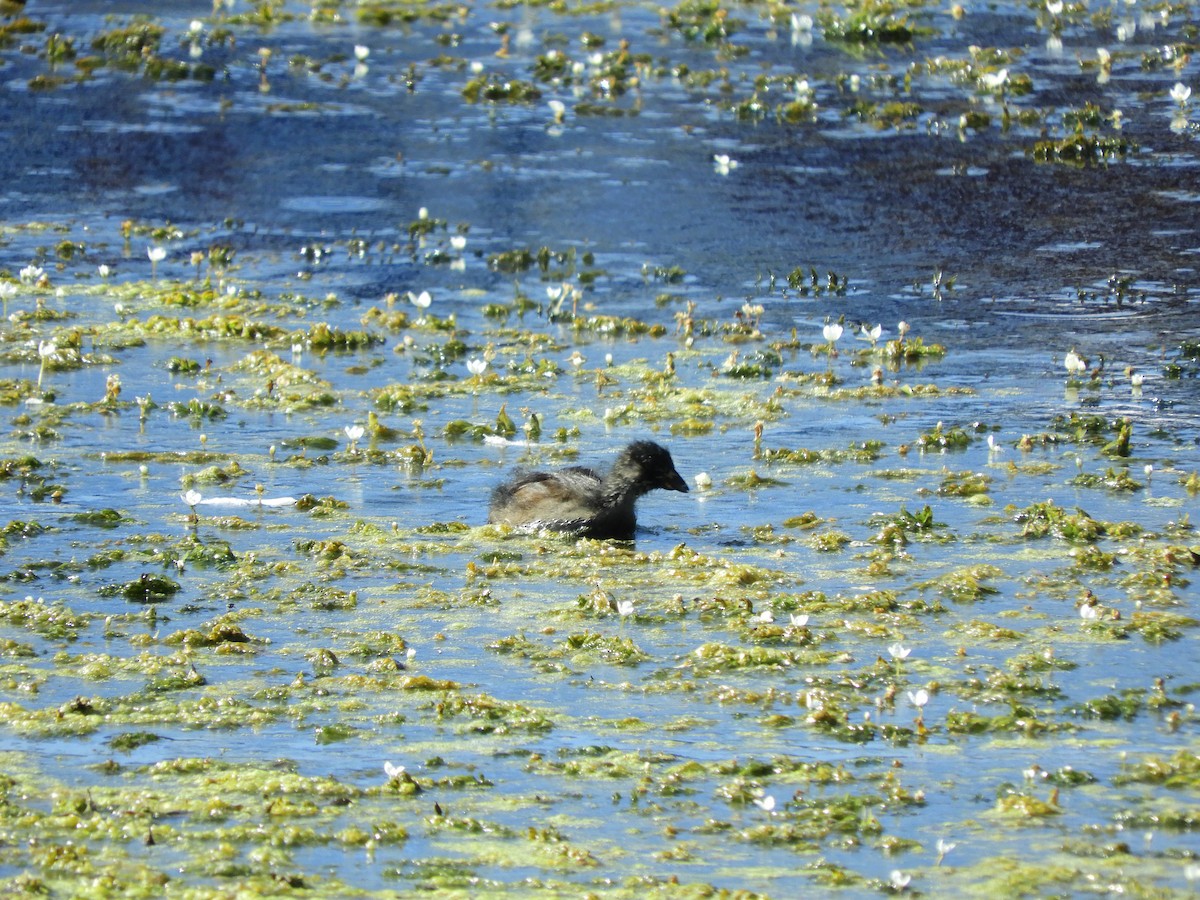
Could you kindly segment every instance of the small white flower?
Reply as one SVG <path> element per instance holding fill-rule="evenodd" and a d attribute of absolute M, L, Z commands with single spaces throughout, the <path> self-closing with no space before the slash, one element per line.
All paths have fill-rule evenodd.
<path fill-rule="evenodd" d="M 108 278 L 111 273 L 111 269 L 109 265 L 105 264 L 100 264 L 97 269 L 98 273 L 101 278 Z"/>
<path fill-rule="evenodd" d="M 980 83 L 987 89 L 993 91 L 998 90 L 1004 86 L 1008 79 L 1008 71 L 1006 67 L 994 73 L 985 73 L 980 76 Z"/>
<path fill-rule="evenodd" d="M 905 321 L 899 321 L 897 328 L 898 332 L 901 338 L 904 338 L 910 330 L 911 326 Z"/>
<path fill-rule="evenodd" d="M 912 650 L 903 646 L 899 641 L 887 647 L 889 653 L 893 659 L 900 660 L 904 660 L 911 654 Z"/>
<path fill-rule="evenodd" d="M 826 341 L 830 343 L 834 343 L 840 339 L 844 330 L 842 325 L 837 323 L 829 323 L 823 326 L 822 332 Z"/>
<path fill-rule="evenodd" d="M 391 779 L 397 778 L 405 773 L 405 766 L 401 765 L 395 765 L 389 761 L 385 761 L 383 767 L 386 775 Z"/>
<path fill-rule="evenodd" d="M 561 101 L 556 99 L 548 101 L 548 106 L 552 114 L 554 122 L 561 124 L 565 118 L 566 105 Z"/>
<path fill-rule="evenodd" d="M 1076 376 L 1086 371 L 1087 363 L 1075 350 L 1071 350 L 1066 355 L 1063 363 L 1069 375 Z"/>
<path fill-rule="evenodd" d="M 450 237 L 450 243 L 453 250 L 461 252 L 466 247 L 467 239 L 464 235 L 458 234 Z"/>
<path fill-rule="evenodd" d="M 1170 96 L 1180 107 L 1184 106 L 1190 98 L 1192 91 L 1190 87 L 1178 81 L 1170 90 Z"/>
<path fill-rule="evenodd" d="M 1053 16 L 1058 16 L 1063 12 L 1064 4 L 1061 0 L 1047 0 L 1046 5 L 1047 11 Z"/>
<path fill-rule="evenodd" d="M 431 294 L 427 290 L 421 292 L 419 295 L 409 291 L 407 295 L 409 300 L 413 305 L 422 310 L 427 309 L 431 306 L 432 300 Z"/>
<path fill-rule="evenodd" d="M 1153 474 L 1154 470 L 1154 466 L 1151 464 L 1146 464 L 1143 470 L 1146 477 L 1149 480 Z"/>
<path fill-rule="evenodd" d="M 190 489 L 183 494 L 182 493 L 182 498 L 189 507 L 194 507 L 201 502 L 202 497 L 201 493 L 193 489 Z"/>
<path fill-rule="evenodd" d="M 915 707 L 919 709 L 923 708 L 929 702 L 929 694 L 927 690 L 923 689 L 918 689 L 920 690 L 907 692 L 909 702 Z"/>
<path fill-rule="evenodd" d="M 165 259 L 167 254 L 166 248 L 161 246 L 151 246 L 147 248 L 147 256 L 152 263 L 156 263 Z"/>
<path fill-rule="evenodd" d="M 793 613 L 789 615 L 789 620 L 792 627 L 801 628 L 806 626 L 810 617 L 806 614 L 795 614 Z"/>
<path fill-rule="evenodd" d="M 753 798 L 753 803 L 761 809 L 769 813 L 773 811 L 776 807 L 776 800 L 774 796 L 770 795 Z"/>
<path fill-rule="evenodd" d="M 712 483 L 712 478 L 705 472 L 700 472 L 695 477 L 695 482 L 698 489 L 703 490 L 711 489 Z"/>
<path fill-rule="evenodd" d="M 994 434 L 989 434 L 987 440 L 989 452 L 994 453 L 1002 452 L 1003 448 L 996 440 Z"/>
<path fill-rule="evenodd" d="M 1094 605 L 1090 603 L 1085 603 L 1080 608 L 1080 618 L 1086 621 L 1091 621 L 1100 619 L 1101 611 L 1098 605 Z"/>
<path fill-rule="evenodd" d="M 586 361 L 586 358 L 576 349 L 571 355 L 568 360 L 575 369 L 579 369 Z"/>
<path fill-rule="evenodd" d="M 364 45 L 354 45 L 354 57 L 360 62 L 364 61 L 370 56 L 370 48 Z"/>
<path fill-rule="evenodd" d="M 351 442 L 355 442 L 363 437 L 365 430 L 363 426 L 359 425 L 352 425 L 344 427 L 344 433 Z"/>
<path fill-rule="evenodd" d="M 633 615 L 634 611 L 634 603 L 630 600 L 621 600 L 617 602 L 617 611 L 620 616 L 625 617 Z"/>
<path fill-rule="evenodd" d="M 945 839 L 939 838 L 936 844 L 936 847 L 939 857 L 944 856 L 954 850 L 957 845 L 955 842 L 946 841 Z"/>
<path fill-rule="evenodd" d="M 44 270 L 40 267 L 31 264 L 23 268 L 19 272 L 19 277 L 22 282 L 32 284 L 38 282 L 44 274 Z"/>
<path fill-rule="evenodd" d="M 204 26 L 202 20 L 194 19 L 189 22 L 189 31 L 194 34 L 197 34 L 202 31 Z"/>
<path fill-rule="evenodd" d="M 470 374 L 476 377 L 481 376 L 487 368 L 488 364 L 486 360 L 482 358 L 471 358 L 466 361 L 466 366 Z"/>
<path fill-rule="evenodd" d="M 1135 372 L 1131 374 L 1130 379 L 1131 385 L 1136 388 L 1142 387 L 1144 383 L 1144 374 Z"/>
<path fill-rule="evenodd" d="M 720 175 L 727 175 L 737 168 L 739 164 L 737 160 L 732 158 L 726 154 L 715 154 L 713 157 L 715 172 Z"/>
<path fill-rule="evenodd" d="M 868 328 L 865 324 L 861 326 L 860 336 L 864 339 L 869 341 L 873 347 L 882 334 L 882 325 L 878 324 L 872 328 Z"/>
<path fill-rule="evenodd" d="M 911 881 L 912 876 L 904 873 L 899 870 L 894 870 L 890 873 L 889 882 L 892 888 L 896 891 L 902 891 L 906 889 Z"/>
<path fill-rule="evenodd" d="M 767 624 L 770 624 L 774 622 L 774 618 L 773 614 L 770 610 L 766 610 L 761 613 L 751 618 L 751 621 Z"/>

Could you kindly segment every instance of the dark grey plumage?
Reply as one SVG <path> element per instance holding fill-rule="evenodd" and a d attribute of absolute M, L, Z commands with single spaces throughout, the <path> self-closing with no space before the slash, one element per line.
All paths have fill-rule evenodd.
<path fill-rule="evenodd" d="M 492 523 L 576 533 L 587 538 L 633 540 L 636 525 L 635 502 L 654 488 L 688 492 L 687 484 L 676 470 L 668 449 L 650 441 L 638 441 L 629 445 L 620 453 L 609 472 L 604 477 L 588 467 L 574 466 L 551 472 L 525 472 L 500 485 L 493 491 L 488 521 Z"/>

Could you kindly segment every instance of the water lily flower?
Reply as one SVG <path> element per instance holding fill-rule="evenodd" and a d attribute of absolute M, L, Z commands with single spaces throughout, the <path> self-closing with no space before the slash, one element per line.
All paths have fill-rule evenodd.
<path fill-rule="evenodd" d="M 484 373 L 488 366 L 487 360 L 482 358 L 469 358 L 466 363 L 467 370 L 473 377 L 478 378 Z"/>
<path fill-rule="evenodd" d="M 634 611 L 634 603 L 630 600 L 621 600 L 617 602 L 616 606 L 618 614 L 623 617 L 627 617 L 633 615 Z"/>
<path fill-rule="evenodd" d="M 111 273 L 111 269 L 109 265 L 105 264 L 100 264 L 97 269 L 99 276 L 103 279 L 108 278 Z"/>
<path fill-rule="evenodd" d="M 900 660 L 906 659 L 911 653 L 913 649 L 904 647 L 899 641 L 891 645 L 887 648 L 889 653 L 893 659 Z"/>
<path fill-rule="evenodd" d="M 404 774 L 405 770 L 405 766 L 401 765 L 395 765 L 389 761 L 385 761 L 383 765 L 384 770 L 389 779 L 393 779 L 398 778 Z"/>
<path fill-rule="evenodd" d="M 753 798 L 753 803 L 764 811 L 770 813 L 776 808 L 776 800 L 774 796 L 770 795 Z"/>
<path fill-rule="evenodd" d="M 202 494 L 194 489 L 189 489 L 181 495 L 181 499 L 183 499 L 186 504 L 194 510 L 195 506 L 201 502 L 202 498 Z"/>
<path fill-rule="evenodd" d="M 840 339 L 844 330 L 842 325 L 837 323 L 826 323 L 823 327 L 822 333 L 826 341 L 832 345 Z"/>
<path fill-rule="evenodd" d="M 354 57 L 360 62 L 366 61 L 370 54 L 370 47 L 363 45 L 354 45 Z"/>
<path fill-rule="evenodd" d="M 725 176 L 730 174 L 732 170 L 736 169 L 739 165 L 738 161 L 725 154 L 715 154 L 713 157 L 715 171 L 719 175 Z"/>
<path fill-rule="evenodd" d="M 907 696 L 911 704 L 919 710 L 923 708 L 929 702 L 929 694 L 927 690 L 923 689 L 918 689 L 920 690 L 907 692 Z"/>
<path fill-rule="evenodd" d="M 355 424 L 344 427 L 344 431 L 350 443 L 349 450 L 354 451 L 356 442 L 363 437 L 365 430 L 363 426 Z"/>
<path fill-rule="evenodd" d="M 429 291 L 425 290 L 419 294 L 415 294 L 411 291 L 407 293 L 408 298 L 410 302 L 419 309 L 424 310 L 430 308 L 432 301 L 432 297 Z"/>
<path fill-rule="evenodd" d="M 579 369 L 586 361 L 586 358 L 577 350 L 575 350 L 568 359 L 568 360 L 575 369 Z"/>
<path fill-rule="evenodd" d="M 882 334 L 882 327 L 880 323 L 870 329 L 864 323 L 861 327 L 860 337 L 870 342 L 873 348 Z"/>
<path fill-rule="evenodd" d="M 460 252 L 466 247 L 467 239 L 464 235 L 459 234 L 451 236 L 450 241 L 451 247 L 456 251 Z"/>
<path fill-rule="evenodd" d="M 1063 0 L 1047 0 L 1046 5 L 1047 11 L 1053 16 L 1058 16 L 1063 12 L 1064 6 Z"/>
<path fill-rule="evenodd" d="M 940 837 L 936 842 L 937 856 L 934 866 L 940 866 L 945 856 L 955 849 L 958 844 L 946 840 Z"/>
<path fill-rule="evenodd" d="M 904 891 L 908 886 L 911 881 L 912 876 L 899 870 L 894 870 L 890 873 L 889 882 L 892 889 L 898 892 Z"/>
<path fill-rule="evenodd" d="M 1135 372 L 1130 374 L 1130 382 L 1133 387 L 1138 388 L 1143 387 L 1145 375 L 1142 373 Z"/>
<path fill-rule="evenodd" d="M 1066 355 L 1063 363 L 1069 375 L 1073 377 L 1080 375 L 1087 369 L 1087 363 L 1085 359 L 1078 354 L 1075 350 L 1071 350 Z"/>
<path fill-rule="evenodd" d="M 1182 108 L 1187 104 L 1192 92 L 1191 88 L 1178 81 L 1170 90 L 1170 97 Z"/>
<path fill-rule="evenodd" d="M 38 346 L 38 353 L 40 360 L 40 365 L 37 382 L 37 387 L 40 389 L 42 385 L 44 374 L 48 364 L 53 358 L 57 352 L 57 346 L 51 341 L 39 341 Z"/>
<path fill-rule="evenodd" d="M 988 434 L 987 442 L 989 449 L 989 453 L 999 453 L 1003 451 L 1003 447 L 996 441 L 994 434 Z"/>
<path fill-rule="evenodd" d="M 30 264 L 19 271 L 19 277 L 22 282 L 29 284 L 35 284 L 44 276 L 44 270 L 36 265 Z"/>
<path fill-rule="evenodd" d="M 912 327 L 905 321 L 900 321 L 897 326 L 897 330 L 901 339 L 905 337 Z"/>
<path fill-rule="evenodd" d="M 1001 90 L 1008 80 L 1008 69 L 1004 68 L 994 73 L 983 73 L 979 79 L 984 88 L 991 91 Z"/>
<path fill-rule="evenodd" d="M 751 621 L 766 624 L 770 624 L 774 622 L 774 618 L 773 614 L 770 610 L 766 610 L 755 616 L 751 617 Z"/>
<path fill-rule="evenodd" d="M 564 120 L 566 108 L 565 104 L 561 100 L 551 99 L 547 104 L 552 114 L 554 123 L 557 124 L 562 124 Z"/>
<path fill-rule="evenodd" d="M 789 615 L 789 620 L 792 627 L 801 628 L 806 626 L 810 618 L 808 614 L 793 614 L 795 613 Z"/>

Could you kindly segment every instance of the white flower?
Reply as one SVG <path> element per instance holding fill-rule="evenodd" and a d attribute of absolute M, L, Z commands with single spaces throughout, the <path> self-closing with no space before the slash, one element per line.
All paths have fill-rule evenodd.
<path fill-rule="evenodd" d="M 751 617 L 751 621 L 767 624 L 774 623 L 774 618 L 773 614 L 770 610 L 766 610 L 756 616 Z"/>
<path fill-rule="evenodd" d="M 44 270 L 40 267 L 31 264 L 23 268 L 19 272 L 19 277 L 22 282 L 32 284 L 38 282 L 44 274 Z"/>
<path fill-rule="evenodd" d="M 189 22 L 189 31 L 196 34 L 202 31 L 204 26 L 202 20 L 194 19 Z"/>
<path fill-rule="evenodd" d="M 900 660 L 906 659 L 911 654 L 911 648 L 904 647 L 901 643 L 898 642 L 891 645 L 887 648 L 889 653 L 893 659 Z"/>
<path fill-rule="evenodd" d="M 38 346 L 38 351 L 39 357 L 43 360 L 47 360 L 51 358 L 57 353 L 57 345 L 51 341 L 39 341 Z"/>
<path fill-rule="evenodd" d="M 548 106 L 552 114 L 555 123 L 562 123 L 565 117 L 566 105 L 561 101 L 556 99 L 548 101 Z"/>
<path fill-rule="evenodd" d="M 912 876 L 904 873 L 899 870 L 894 870 L 890 873 L 889 882 L 892 888 L 896 891 L 901 891 L 905 890 L 911 881 Z"/>
<path fill-rule="evenodd" d="M 1006 68 L 994 73 L 985 73 L 980 76 L 980 82 L 986 89 L 994 91 L 1003 87 L 1008 79 L 1008 71 Z"/>
<path fill-rule="evenodd" d="M 156 263 L 165 259 L 167 254 L 166 248 L 161 246 L 151 246 L 147 248 L 147 256 L 152 263 Z"/>
<path fill-rule="evenodd" d="M 996 440 L 994 434 L 989 434 L 987 440 L 989 452 L 994 453 L 1002 452 L 1003 448 Z"/>
<path fill-rule="evenodd" d="M 415 306 L 422 310 L 430 307 L 432 302 L 431 294 L 427 291 L 423 291 L 418 295 L 408 291 L 407 295 L 410 302 Z"/>
<path fill-rule="evenodd" d="M 1046 5 L 1047 11 L 1053 16 L 1058 16 L 1063 12 L 1064 4 L 1061 0 L 1047 0 Z"/>
<path fill-rule="evenodd" d="M 806 626 L 810 617 L 806 614 L 793 614 L 795 613 L 789 615 L 790 624 L 794 627 L 801 628 Z"/>
<path fill-rule="evenodd" d="M 359 425 L 352 425 L 344 427 L 344 433 L 351 442 L 355 442 L 363 437 L 365 430 L 363 426 Z"/>
<path fill-rule="evenodd" d="M 920 690 L 907 692 L 908 699 L 911 704 L 919 709 L 923 708 L 928 702 L 929 698 L 929 694 L 927 690 L 923 689 L 918 689 Z"/>
<path fill-rule="evenodd" d="M 452 249 L 461 252 L 466 247 L 467 239 L 464 235 L 459 234 L 451 237 L 450 242 Z"/>
<path fill-rule="evenodd" d="M 830 343 L 834 343 L 839 340 L 842 335 L 844 330 L 842 325 L 837 323 L 828 323 L 823 326 L 822 332 L 826 341 Z"/>
<path fill-rule="evenodd" d="M 617 602 L 617 613 L 623 617 L 631 616 L 634 612 L 634 603 L 630 600 L 622 600 Z"/>
<path fill-rule="evenodd" d="M 1071 350 L 1066 355 L 1063 363 L 1069 375 L 1076 376 L 1086 371 L 1087 363 L 1075 350 Z"/>
<path fill-rule="evenodd" d="M 1178 81 L 1170 90 L 1170 96 L 1180 107 L 1184 106 L 1190 98 L 1192 92 L 1190 87 Z"/>
<path fill-rule="evenodd" d="M 703 490 L 711 489 L 712 483 L 712 478 L 705 472 L 700 472 L 695 477 L 695 482 L 698 489 Z"/>
<path fill-rule="evenodd" d="M 190 489 L 180 496 L 189 507 L 194 507 L 201 502 L 202 497 L 201 493 L 193 489 Z"/>
<path fill-rule="evenodd" d="M 911 326 L 905 321 L 899 321 L 897 328 L 898 332 L 901 338 L 904 338 L 910 330 Z"/>
<path fill-rule="evenodd" d="M 864 339 L 869 341 L 873 347 L 882 334 L 882 325 L 878 324 L 872 328 L 868 328 L 865 324 L 861 326 L 860 336 Z"/>
<path fill-rule="evenodd" d="M 1136 388 L 1142 387 L 1144 383 L 1144 374 L 1135 372 L 1131 374 L 1130 379 L 1131 385 Z"/>
<path fill-rule="evenodd" d="M 725 154 L 715 154 L 713 157 L 715 172 L 720 175 L 727 175 L 739 165 L 738 161 Z"/>
<path fill-rule="evenodd" d="M 757 797 L 753 799 L 753 803 L 761 809 L 769 813 L 773 811 L 776 807 L 776 800 L 774 796 L 770 795 L 766 795 L 761 797 Z"/>
<path fill-rule="evenodd" d="M 97 269 L 98 273 L 101 278 L 107 278 L 111 273 L 111 268 L 106 264 L 100 264 Z"/>
<path fill-rule="evenodd" d="M 383 767 L 386 775 L 391 779 L 397 778 L 405 773 L 405 766 L 401 765 L 397 766 L 389 761 L 385 761 Z"/>
<path fill-rule="evenodd" d="M 581 367 L 586 362 L 586 358 L 576 349 L 568 359 L 572 366 L 577 369 Z"/>
<path fill-rule="evenodd" d="M 1100 619 L 1101 612 L 1099 606 L 1089 603 L 1085 603 L 1080 608 L 1080 616 L 1082 620 L 1089 621 Z"/>
<path fill-rule="evenodd" d="M 466 366 L 470 374 L 477 377 L 482 375 L 489 365 L 486 360 L 482 358 L 472 358 L 467 360 Z"/>
<path fill-rule="evenodd" d="M 370 48 L 364 45 L 354 45 L 354 55 L 357 60 L 361 62 L 366 60 L 370 54 Z"/>
<path fill-rule="evenodd" d="M 418 211 L 418 219 L 422 221 L 427 220 L 429 216 L 428 208 L 421 206 Z"/>
<path fill-rule="evenodd" d="M 944 856 L 956 848 L 957 844 L 954 842 L 946 841 L 945 839 L 939 838 L 936 844 L 936 848 L 940 857 Z"/>

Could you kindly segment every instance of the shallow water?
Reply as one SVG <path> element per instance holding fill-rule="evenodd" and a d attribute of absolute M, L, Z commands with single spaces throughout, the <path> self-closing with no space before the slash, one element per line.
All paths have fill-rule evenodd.
<path fill-rule="evenodd" d="M 138 5 L 28 3 L 0 49 L 5 118 L 0 121 L 0 282 L 13 285 L 3 346 L 5 548 L 0 695 L 7 802 L 0 870 L 6 889 L 142 893 L 457 891 L 463 895 L 699 896 L 711 888 L 787 897 L 818 890 L 984 895 L 1187 892 L 1197 876 L 1195 536 L 1189 522 L 1200 466 L 1195 266 L 1196 126 L 1170 88 L 1195 81 L 1193 10 L 1070 5 L 1059 15 L 1017 4 L 911 7 L 912 43 L 851 48 L 834 40 L 827 10 L 751 4 L 728 7 L 729 38 L 689 41 L 658 7 L 417 9 L 406 26 L 358 19 L 363 5 L 243 4 L 213 19 L 205 4 L 156 4 L 162 44 L 125 62 L 91 41 L 132 23 Z M 692 492 L 645 497 L 634 547 L 485 527 L 488 491 L 515 466 L 607 463 L 626 441 L 650 435 L 668 445 Z M 1078 117 L 1085 137 L 1130 141 L 1123 156 L 1082 165 L 1035 160 L 1035 143 L 1069 137 Z M 537 101 L 468 102 L 463 89 L 483 72 L 538 87 Z M 159 58 L 214 66 L 213 79 L 155 77 Z M 790 125 L 772 110 L 804 93 L 817 107 Z M 176 581 L 171 597 L 135 598 L 144 577 Z M 504 254 L 542 248 L 545 261 L 506 271 Z M 75 59 L 48 60 L 51 34 L 74 38 Z M 553 50 L 582 66 L 540 82 Z M 718 4 L 673 8 L 711 26 Z M 264 507 L 252 501 L 308 496 L 329 503 Z M 1074 348 L 1089 370 L 1072 378 L 1062 362 Z M 945 352 L 889 356 L 919 340 Z M 1048 508 L 1058 532 L 1029 533 Z M 822 327 L 844 321 L 832 355 Z M 494 438 L 503 409 L 517 430 Z M 792 34 L 792 12 L 818 20 Z M 1111 447 L 1127 417 L 1130 446 Z"/>

